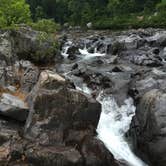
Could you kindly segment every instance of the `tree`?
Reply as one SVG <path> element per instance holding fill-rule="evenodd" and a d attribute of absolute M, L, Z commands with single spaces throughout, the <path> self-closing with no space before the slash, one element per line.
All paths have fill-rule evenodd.
<path fill-rule="evenodd" d="M 133 0 L 109 0 L 108 7 L 108 8 L 112 14 L 112 15 L 116 16 L 114 15 L 121 15 L 131 13 L 135 11 L 134 7 L 135 3 L 135 1 Z"/>
<path fill-rule="evenodd" d="M 1 28 L 7 25 L 7 23 L 4 16 L 2 11 L 0 11 L 0 28 Z"/>
<path fill-rule="evenodd" d="M 6 21 L 6 25 L 9 26 L 12 24 L 26 23 L 31 20 L 31 15 L 29 7 L 29 5 L 25 3 L 25 0 L 0 0 L 0 8 L 1 14 Z M 2 17 L 1 18 L 2 20 Z"/>
<path fill-rule="evenodd" d="M 42 19 L 46 17 L 43 9 L 41 6 L 37 6 L 37 8 L 35 10 L 35 18 L 33 19 L 38 20 Z"/>

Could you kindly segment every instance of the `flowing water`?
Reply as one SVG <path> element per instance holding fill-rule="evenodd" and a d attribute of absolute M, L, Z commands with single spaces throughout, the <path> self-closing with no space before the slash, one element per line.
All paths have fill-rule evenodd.
<path fill-rule="evenodd" d="M 102 107 L 102 111 L 98 125 L 97 129 L 98 137 L 105 145 L 110 152 L 114 155 L 115 159 L 119 160 L 119 161 L 128 165 L 129 166 L 147 166 L 146 164 L 133 153 L 126 139 L 125 138 L 125 134 L 129 129 L 132 118 L 135 114 L 135 107 L 131 98 L 126 99 L 121 107 L 118 106 L 113 96 L 106 96 L 102 93 L 100 93 L 100 94 L 97 98 L 97 100 L 101 103 Z M 85 60 L 98 56 L 106 56 L 106 54 L 102 54 L 97 52 L 93 53 L 89 53 L 87 49 L 85 48 L 83 49 L 79 49 L 79 51 L 82 57 L 82 61 Z M 87 94 L 91 94 L 92 91 L 85 85 L 87 84 L 83 84 L 80 86 L 76 85 L 76 89 L 82 91 Z M 67 56 L 66 51 L 69 47 L 67 45 L 64 53 L 63 51 L 65 57 Z"/>
<path fill-rule="evenodd" d="M 112 96 L 101 97 L 101 95 L 96 99 L 101 103 L 102 107 L 102 111 L 98 125 L 97 129 L 98 137 L 112 153 L 117 160 L 121 161 L 125 161 L 128 165 L 133 166 L 144 166 L 147 164 L 143 163 L 138 157 L 137 158 L 131 150 L 129 145 L 125 139 L 125 134 L 129 129 L 132 118 L 135 114 L 135 108 L 133 104 L 133 102 L 131 98 L 126 99 L 124 103 L 126 103 L 120 107 L 117 104 L 115 100 Z"/>

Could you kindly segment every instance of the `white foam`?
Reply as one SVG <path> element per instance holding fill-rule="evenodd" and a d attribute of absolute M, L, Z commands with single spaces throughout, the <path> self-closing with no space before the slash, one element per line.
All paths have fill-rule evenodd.
<path fill-rule="evenodd" d="M 133 166 L 146 166 L 146 164 L 137 157 L 131 150 L 124 136 L 125 134 L 129 129 L 132 118 L 135 114 L 135 108 L 133 104 L 133 102 L 131 98 L 125 100 L 125 104 L 120 107 L 117 104 L 113 97 L 103 97 L 102 99 L 101 95 L 96 99 L 101 103 L 102 107 L 102 111 L 101 115 L 97 129 L 98 137 L 105 145 L 107 147 L 117 160 L 121 161 L 125 161 L 128 165 Z"/>
<path fill-rule="evenodd" d="M 68 53 L 67 55 L 68 49 L 71 47 L 69 46 L 65 46 L 62 50 L 61 55 L 65 58 L 66 58 L 70 55 Z"/>
<path fill-rule="evenodd" d="M 76 86 L 76 89 L 85 93 L 91 95 L 92 92 L 90 88 L 88 88 L 86 84 L 82 84 L 82 87 Z"/>
<path fill-rule="evenodd" d="M 61 54 L 64 58 L 66 58 L 70 55 L 66 53 L 69 51 L 68 50 L 72 44 L 72 43 L 73 42 L 69 41 L 67 42 L 66 42 L 62 49 Z"/>
<path fill-rule="evenodd" d="M 82 53 L 80 54 L 85 56 L 82 58 L 86 59 L 89 59 L 95 57 L 99 57 L 107 55 L 104 53 L 103 54 L 99 53 L 96 51 L 93 53 L 89 53 L 87 49 L 85 48 L 83 49 L 79 49 L 79 52 Z"/>

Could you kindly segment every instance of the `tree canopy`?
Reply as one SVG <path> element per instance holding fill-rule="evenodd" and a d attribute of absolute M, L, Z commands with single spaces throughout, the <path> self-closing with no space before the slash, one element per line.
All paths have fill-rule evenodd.
<path fill-rule="evenodd" d="M 37 17 L 38 9 L 42 9 L 41 10 L 44 14 L 43 16 L 46 18 L 53 18 L 58 22 L 62 23 L 71 21 L 72 22 L 76 24 L 80 24 L 89 21 L 93 21 L 94 19 L 110 17 L 127 14 L 143 12 L 145 10 L 149 9 L 149 11 L 155 11 L 156 7 L 155 9 L 156 4 L 160 3 L 162 1 L 160 0 L 27 0 L 31 7 L 32 15 L 34 20 L 36 20 L 38 16 Z"/>
<path fill-rule="evenodd" d="M 129 25 L 133 26 L 137 25 L 138 27 L 142 25 L 144 27 L 151 26 L 155 24 L 155 26 L 160 25 L 166 25 L 165 10 L 166 12 L 166 0 L 0 0 L 0 26 L 2 27 L 6 25 L 9 26 L 13 24 L 26 23 L 30 21 L 31 19 L 39 25 L 43 24 L 43 18 L 45 23 L 48 18 L 48 23 L 50 26 L 50 19 L 54 21 L 63 25 L 66 22 L 72 25 L 85 25 L 89 22 L 93 22 L 94 24 L 104 28 L 112 28 L 112 26 L 117 27 L 126 27 L 123 25 L 129 26 Z M 157 15 L 154 17 L 154 13 L 157 13 Z M 142 20 L 139 18 L 143 18 Z"/>
<path fill-rule="evenodd" d="M 24 1 L 26 0 L 0 0 L 0 21 L 1 25 L 6 25 L 8 26 L 14 23 L 14 24 L 25 23 L 31 20 L 31 13 L 29 7 L 29 5 Z"/>

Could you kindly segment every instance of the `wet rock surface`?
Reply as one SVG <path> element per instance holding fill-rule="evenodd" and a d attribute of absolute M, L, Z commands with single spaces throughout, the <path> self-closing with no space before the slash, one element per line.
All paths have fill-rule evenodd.
<path fill-rule="evenodd" d="M 113 96 L 119 106 L 124 104 L 124 100 L 129 97 L 133 97 L 136 108 L 136 115 L 133 119 L 129 132 L 126 135 L 132 138 L 134 148 L 137 154 L 148 162 L 150 166 L 165 166 L 166 160 L 165 156 L 166 152 L 165 119 L 166 107 L 166 44 L 165 31 L 160 29 L 143 29 L 118 32 L 101 31 L 75 32 L 69 32 L 66 36 L 59 39 L 62 43 L 61 55 L 56 60 L 55 52 L 48 56 L 47 51 L 52 45 L 52 41 L 47 41 L 38 45 L 37 38 L 38 32 L 25 29 L 15 31 L 2 31 L 0 34 L 1 39 L 0 42 L 0 165 L 18 166 L 51 166 L 55 165 L 60 166 L 108 166 L 125 165 L 127 164 L 117 162 L 101 141 L 96 138 L 96 130 L 101 112 L 101 106 L 95 99 L 102 90 L 104 94 Z M 48 65 L 44 67 L 35 65 L 37 60 L 32 58 L 38 51 L 44 55 L 39 61 Z M 57 61 L 56 66 L 50 66 L 50 61 Z"/>
<path fill-rule="evenodd" d="M 166 112 L 164 105 L 166 102 L 164 95 L 166 86 L 165 81 L 166 77 L 165 49 L 165 31 L 160 29 L 145 29 L 147 30 L 140 29 L 117 33 L 101 32 L 95 33 L 86 37 L 82 34 L 73 40 L 69 34 L 67 40 L 69 44 L 77 43 L 77 46 L 85 52 L 80 51 L 75 60 L 64 60 L 64 63 L 57 67 L 58 72 L 64 73 L 71 81 L 74 80 L 74 85 L 83 89 L 81 85 L 84 83 L 92 90 L 92 94 L 95 98 L 103 88 L 106 94 L 113 95 L 119 105 L 122 105 L 127 96 L 131 96 L 134 100 L 137 109 L 136 111 L 136 115 L 133 120 L 129 133 L 132 137 L 134 148 L 138 155 L 139 155 L 150 165 L 156 165 L 161 166 L 165 165 L 165 156 L 166 152 L 165 143 L 165 117 L 164 112 Z M 94 58 L 91 54 L 92 53 L 96 55 Z M 87 51 L 88 57 L 87 56 L 85 50 Z M 152 90 L 156 88 L 156 91 Z"/>
<path fill-rule="evenodd" d="M 50 37 L 45 34 L 44 33 L 35 31 L 27 27 L 22 27 L 18 30 L 14 30 L 2 31 L 0 35 L 1 40 L 0 42 L 1 48 L 0 46 L 0 51 L 1 59 L 3 56 L 3 60 L 7 62 L 12 64 L 14 60 L 19 59 L 29 60 L 37 64 L 41 64 L 39 63 L 46 64 L 51 63 L 51 64 L 55 62 L 57 53 L 56 40 L 54 40 Z"/>

